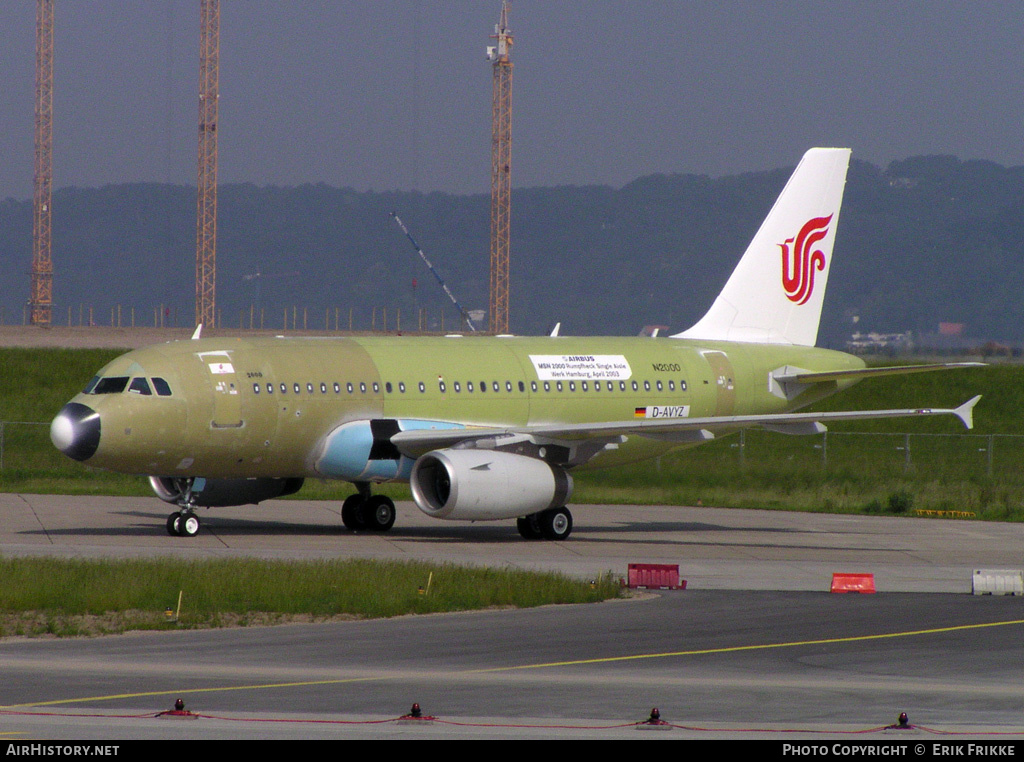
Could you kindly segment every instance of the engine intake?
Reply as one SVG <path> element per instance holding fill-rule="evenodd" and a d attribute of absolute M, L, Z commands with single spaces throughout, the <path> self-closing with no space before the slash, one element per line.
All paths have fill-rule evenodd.
<path fill-rule="evenodd" d="M 498 451 L 467 449 L 463 450 L 443 449 L 426 453 L 416 461 L 409 479 L 414 501 L 423 512 L 434 518 L 458 520 L 490 520 L 522 517 L 554 507 L 563 507 L 574 489 L 572 477 L 564 470 L 537 459 Z"/>

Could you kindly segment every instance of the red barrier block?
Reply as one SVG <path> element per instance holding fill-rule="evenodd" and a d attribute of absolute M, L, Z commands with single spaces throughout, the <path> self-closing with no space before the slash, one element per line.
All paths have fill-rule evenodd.
<path fill-rule="evenodd" d="M 686 589 L 686 581 L 679 579 L 679 565 L 657 564 L 628 564 L 628 588 Z"/>
<path fill-rule="evenodd" d="M 873 574 L 855 574 L 833 573 L 832 582 L 830 592 L 837 593 L 855 592 L 858 593 L 876 593 Z"/>

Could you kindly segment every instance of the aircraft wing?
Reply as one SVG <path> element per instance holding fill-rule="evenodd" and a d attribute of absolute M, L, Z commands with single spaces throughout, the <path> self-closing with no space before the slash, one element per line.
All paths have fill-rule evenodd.
<path fill-rule="evenodd" d="M 705 417 L 648 419 L 570 424 L 566 423 L 500 427 L 469 427 L 462 429 L 424 429 L 401 431 L 391 437 L 392 442 L 405 456 L 416 457 L 434 449 L 454 446 L 462 442 L 481 440 L 494 440 L 494 448 L 500 448 L 502 439 L 529 439 L 575 441 L 592 439 L 613 442 L 629 434 L 670 441 L 686 442 L 712 439 L 716 430 L 725 431 L 754 426 L 791 434 L 811 434 L 826 431 L 822 422 L 833 421 L 942 415 L 955 415 L 968 429 L 973 428 L 973 408 L 981 398 L 979 394 L 956 408 L 926 408 L 856 411 L 815 412 Z"/>

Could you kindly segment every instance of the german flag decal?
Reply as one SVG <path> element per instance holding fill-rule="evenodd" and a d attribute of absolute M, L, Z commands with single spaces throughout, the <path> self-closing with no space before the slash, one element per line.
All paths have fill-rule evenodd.
<path fill-rule="evenodd" d="M 653 406 L 637 407 L 634 410 L 634 418 L 656 419 L 661 418 L 685 418 L 689 416 L 690 405 L 676 406 L 663 406 L 651 405 Z"/>

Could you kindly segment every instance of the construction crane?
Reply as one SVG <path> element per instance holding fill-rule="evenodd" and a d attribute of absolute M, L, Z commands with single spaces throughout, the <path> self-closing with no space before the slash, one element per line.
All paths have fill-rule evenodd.
<path fill-rule="evenodd" d="M 493 76 L 492 126 L 491 219 L 490 279 L 490 332 L 497 334 L 509 333 L 509 282 L 511 175 L 511 95 L 513 64 L 510 57 L 513 38 L 508 26 L 508 0 L 503 0 L 500 19 L 491 38 L 498 43 L 487 48 L 487 58 L 492 64 Z"/>
<path fill-rule="evenodd" d="M 413 237 L 405 225 L 398 216 L 396 212 L 392 211 L 391 216 L 399 226 L 418 254 L 426 265 L 450 300 L 458 310 L 461 316 L 471 331 L 476 332 L 477 329 L 475 324 L 469 315 L 462 307 L 450 290 L 441 276 L 427 257 L 425 253 Z"/>
<path fill-rule="evenodd" d="M 35 139 L 33 241 L 33 253 L 31 279 L 30 324 L 50 326 L 52 314 L 52 283 L 51 232 L 53 81 L 54 43 L 54 0 L 37 0 L 36 46 Z"/>
<path fill-rule="evenodd" d="M 199 95 L 198 176 L 196 279 L 196 325 L 215 327 L 216 232 L 217 222 L 217 130 L 219 87 L 219 0 L 200 0 L 200 72 Z"/>

